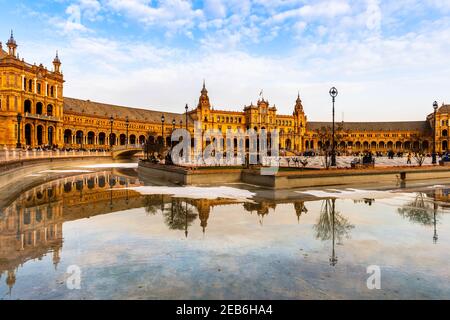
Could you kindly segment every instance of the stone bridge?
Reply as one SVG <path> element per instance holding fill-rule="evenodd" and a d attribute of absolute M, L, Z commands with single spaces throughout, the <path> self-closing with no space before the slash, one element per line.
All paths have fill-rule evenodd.
<path fill-rule="evenodd" d="M 140 144 L 134 144 L 136 145 L 127 144 L 129 145 L 125 145 L 114 147 L 111 152 L 111 155 L 113 159 L 117 159 L 130 158 L 134 155 L 136 154 L 144 151 L 144 146 Z"/>

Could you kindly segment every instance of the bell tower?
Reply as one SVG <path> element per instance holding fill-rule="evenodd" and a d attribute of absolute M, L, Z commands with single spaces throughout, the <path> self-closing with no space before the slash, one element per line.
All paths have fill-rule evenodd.
<path fill-rule="evenodd" d="M 199 99 L 198 108 L 201 109 L 202 109 L 202 113 L 205 111 L 210 109 L 211 107 L 208 95 L 208 92 L 206 88 L 205 81 L 203 81 L 203 87 L 201 91 L 201 95 Z"/>
<path fill-rule="evenodd" d="M 294 131 L 295 133 L 295 149 L 299 151 L 303 151 L 304 150 L 303 141 L 303 137 L 305 136 L 306 132 L 306 121 L 307 121 L 299 92 L 298 94 L 293 112 L 295 129 Z"/>
<path fill-rule="evenodd" d="M 56 55 L 53 61 L 54 71 L 54 72 L 59 74 L 60 73 L 61 62 L 58 55 L 58 51 L 56 51 Z"/>
<path fill-rule="evenodd" d="M 10 56 L 16 57 L 16 54 L 17 44 L 15 40 L 13 35 L 13 31 L 11 29 L 11 34 L 10 38 L 7 43 L 9 57 Z"/>

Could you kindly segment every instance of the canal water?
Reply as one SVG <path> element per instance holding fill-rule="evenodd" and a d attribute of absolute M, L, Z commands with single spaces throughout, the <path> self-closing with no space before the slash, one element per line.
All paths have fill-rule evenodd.
<path fill-rule="evenodd" d="M 134 163 L 116 163 L 38 172 L 29 177 L 34 182 L 23 190 L 14 190 L 13 186 L 0 196 L 0 299 L 348 299 L 423 299 L 450 298 L 450 214 L 450 181 L 442 181 L 438 184 L 366 189 L 268 191 L 245 185 L 198 187 L 165 186 L 155 181 L 147 181 L 139 177 Z"/>

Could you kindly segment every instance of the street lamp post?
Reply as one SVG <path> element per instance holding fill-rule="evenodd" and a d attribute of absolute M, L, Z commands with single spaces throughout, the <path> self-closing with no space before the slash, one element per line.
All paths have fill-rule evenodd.
<path fill-rule="evenodd" d="M 176 121 L 174 118 L 172 121 L 172 135 L 175 130 L 176 122 Z M 171 147 L 173 147 L 173 142 L 171 138 Z"/>
<path fill-rule="evenodd" d="M 112 115 L 110 118 L 110 148 L 114 147 L 113 146 L 113 139 L 112 141 L 113 133 L 113 127 L 114 119 Z"/>
<path fill-rule="evenodd" d="M 20 113 L 18 113 L 17 116 L 18 127 L 17 132 L 17 148 L 21 148 L 21 128 L 22 114 Z"/>
<path fill-rule="evenodd" d="M 162 129 L 162 144 L 163 148 L 165 146 L 164 131 L 164 126 L 165 118 L 164 113 L 161 117 Z"/>
<path fill-rule="evenodd" d="M 129 141 L 129 119 L 127 115 L 126 120 L 126 145 L 128 145 Z"/>
<path fill-rule="evenodd" d="M 186 130 L 188 130 L 188 105 L 187 103 L 185 107 L 185 111 L 186 123 L 185 123 L 186 125 Z"/>
<path fill-rule="evenodd" d="M 329 93 L 332 98 L 332 147 L 331 162 L 331 166 L 334 167 L 336 166 L 336 162 L 335 143 L 335 98 L 337 97 L 338 93 L 337 89 L 334 87 L 332 87 L 329 92 Z"/>
<path fill-rule="evenodd" d="M 434 101 L 433 106 L 434 110 L 433 127 L 433 147 L 432 160 L 432 164 L 436 164 L 437 163 L 436 154 L 436 115 L 438 107 L 438 105 L 437 101 Z"/>

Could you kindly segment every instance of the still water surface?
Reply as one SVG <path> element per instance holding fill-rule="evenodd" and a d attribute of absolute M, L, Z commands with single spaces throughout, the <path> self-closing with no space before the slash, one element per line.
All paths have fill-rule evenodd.
<path fill-rule="evenodd" d="M 88 168 L 81 168 L 58 172 L 59 178 L 49 178 L 49 172 L 35 173 L 34 180 L 41 175 L 43 180 L 25 190 L 11 190 L 2 195 L 0 206 L 0 299 L 337 299 L 450 298 L 450 214 L 450 183 L 384 191 L 339 190 L 270 192 L 243 185 L 207 188 L 187 188 L 159 186 L 149 181 L 140 180 L 133 164 Z M 368 290 L 367 283 L 369 266 L 378 266 L 381 271 L 381 290 Z"/>

